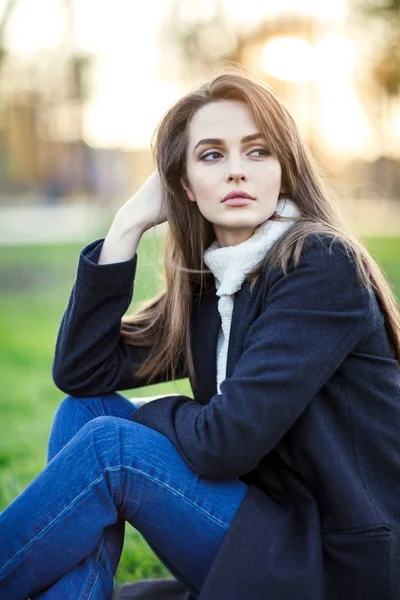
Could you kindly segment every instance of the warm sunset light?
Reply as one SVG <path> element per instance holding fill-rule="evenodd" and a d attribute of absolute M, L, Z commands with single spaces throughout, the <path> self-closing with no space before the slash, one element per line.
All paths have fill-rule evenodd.
<path fill-rule="evenodd" d="M 264 49 L 262 56 L 262 65 L 265 70 L 274 77 L 287 81 L 300 82 L 310 81 L 314 76 L 314 59 L 313 48 L 309 43 L 302 39 L 294 37 L 283 37 L 272 40 L 268 43 Z"/>
<path fill-rule="evenodd" d="M 296 83 L 309 83 L 316 86 L 317 93 L 314 119 L 321 129 L 323 145 L 333 153 L 341 156 L 369 154 L 368 147 L 373 152 L 374 145 L 373 134 L 370 130 L 361 104 L 354 88 L 352 75 L 356 57 L 356 49 L 350 41 L 337 34 L 325 34 L 313 46 L 306 40 L 294 37 L 282 37 L 272 40 L 265 46 L 261 59 L 263 67 L 267 73 L 280 80 Z"/>

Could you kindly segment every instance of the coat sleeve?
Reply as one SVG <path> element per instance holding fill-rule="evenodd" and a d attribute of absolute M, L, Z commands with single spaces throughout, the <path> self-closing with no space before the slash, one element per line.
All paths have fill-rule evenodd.
<path fill-rule="evenodd" d="M 73 396 L 88 397 L 108 394 L 119 390 L 130 389 L 147 385 L 148 381 L 136 378 L 133 373 L 133 364 L 138 365 L 144 362 L 152 349 L 125 344 L 120 338 L 121 319 L 129 307 L 133 296 L 135 275 L 137 266 L 137 253 L 132 259 L 117 263 L 99 265 L 98 260 L 104 240 L 103 237 L 82 248 L 79 258 L 76 278 L 58 332 L 52 367 L 52 374 L 55 385 L 61 390 Z M 167 373 L 161 373 L 153 383 L 168 381 Z M 183 365 L 178 378 L 187 377 Z"/>
<path fill-rule="evenodd" d="M 219 394 L 214 395 L 206 406 L 184 396 L 160 398 L 141 407 L 132 414 L 132 420 L 157 430 L 169 438 L 185 462 L 195 473 L 206 478 L 220 480 L 238 477 L 253 470 L 264 456 L 270 452 L 293 425 L 319 390 L 363 337 L 369 334 L 370 321 L 367 317 L 372 305 L 369 291 L 357 281 L 356 268 L 339 243 L 334 243 L 330 254 L 329 246 L 310 245 L 303 253 L 297 268 L 290 267 L 285 276 L 280 268 L 272 271 L 262 313 L 251 326 L 245 339 L 244 350 L 231 375 L 222 382 Z"/>

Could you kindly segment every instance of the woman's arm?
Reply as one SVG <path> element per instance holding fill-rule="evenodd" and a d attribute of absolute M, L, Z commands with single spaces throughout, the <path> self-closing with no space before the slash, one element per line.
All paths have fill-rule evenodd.
<path fill-rule="evenodd" d="M 132 420 L 153 428 L 169 438 L 190 468 L 199 475 L 211 479 L 222 480 L 241 476 L 256 468 L 262 458 L 272 450 L 300 416 L 318 391 L 328 380 L 347 356 L 371 331 L 370 313 L 372 302 L 367 290 L 358 282 L 355 267 L 339 243 L 334 243 L 330 254 L 329 247 L 311 246 L 305 250 L 297 268 L 288 270 L 286 277 L 279 268 L 272 275 L 265 308 L 249 329 L 245 340 L 243 352 L 230 377 L 221 382 L 221 393 L 213 396 L 207 405 L 202 405 L 183 396 L 162 398 L 140 408 L 132 414 Z"/>
<path fill-rule="evenodd" d="M 52 368 L 53 380 L 58 388 L 70 395 L 86 397 L 107 394 L 118 390 L 131 389 L 147 385 L 147 381 L 134 377 L 131 364 L 143 364 L 152 349 L 128 345 L 120 340 L 121 319 L 132 301 L 137 263 L 137 247 L 143 232 L 157 219 L 155 209 L 149 210 L 149 196 L 154 193 L 154 174 L 135 196 L 119 210 L 105 239 L 96 240 L 83 248 L 80 254 L 76 277 L 58 333 Z M 167 374 L 163 373 L 153 383 L 168 381 Z M 178 378 L 187 377 L 183 368 Z"/>

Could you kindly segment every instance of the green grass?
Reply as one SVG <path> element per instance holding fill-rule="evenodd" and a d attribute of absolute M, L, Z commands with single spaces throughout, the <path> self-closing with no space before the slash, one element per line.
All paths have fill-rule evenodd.
<path fill-rule="evenodd" d="M 4 509 L 28 484 L 46 464 L 47 441 L 54 413 L 64 394 L 54 386 L 51 375 L 51 367 L 58 328 L 75 276 L 79 253 L 84 244 L 74 244 L 0 248 L 0 362 L 1 366 L 0 395 L 0 510 Z M 117 585 L 123 582 L 152 577 L 169 577 L 169 573 L 138 532 L 126 523 L 125 545 L 116 576 Z M 158 290 L 159 282 L 161 242 L 147 233 L 140 244 L 138 272 L 132 309 L 144 299 L 151 297 Z M 367 241 L 367 247 L 385 270 L 397 296 L 400 297 L 400 238 L 372 238 Z M 173 393 L 191 394 L 188 380 L 122 392 L 129 397 Z"/>
<path fill-rule="evenodd" d="M 52 380 L 51 367 L 58 328 L 75 278 L 78 256 L 84 243 L 52 246 L 8 247 L 0 249 L 0 362 L 1 366 L 0 395 L 0 512 L 12 501 L 45 466 L 48 436 L 56 407 L 65 394 L 56 388 Z M 154 554 L 140 534 L 127 523 L 125 531 L 125 541 L 123 553 L 116 575 L 116 584 L 144 578 L 170 576 L 169 572 Z M 137 279 L 140 283 L 135 289 L 135 295 L 129 310 L 134 308 L 143 300 L 155 294 L 161 284 L 158 274 L 160 270 L 161 243 L 149 233 L 144 236 L 140 244 Z M 191 395 L 189 380 L 168 383 L 123 392 L 127 397 L 175 393 Z"/>

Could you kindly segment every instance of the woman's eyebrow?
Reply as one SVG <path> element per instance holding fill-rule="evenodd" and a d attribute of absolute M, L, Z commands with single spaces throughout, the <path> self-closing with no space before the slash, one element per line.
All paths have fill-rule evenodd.
<path fill-rule="evenodd" d="M 220 138 L 206 138 L 201 140 L 194 146 L 193 152 L 195 151 L 198 146 L 207 144 L 216 145 L 223 145 L 225 141 Z M 241 143 L 244 143 L 256 140 L 257 139 L 262 139 L 264 138 L 263 134 L 258 132 L 258 133 L 253 134 L 246 136 L 245 136 L 241 139 Z"/>

